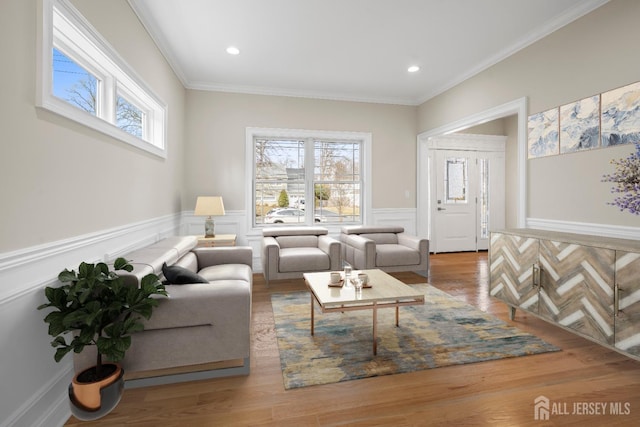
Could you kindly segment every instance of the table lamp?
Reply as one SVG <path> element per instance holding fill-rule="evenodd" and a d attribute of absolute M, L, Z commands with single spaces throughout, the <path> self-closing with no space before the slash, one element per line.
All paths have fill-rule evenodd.
<path fill-rule="evenodd" d="M 224 215 L 225 213 L 222 197 L 218 196 L 199 196 L 197 199 L 194 215 L 199 216 L 207 216 L 205 223 L 205 237 L 215 237 L 214 220 L 213 222 L 212 216 Z"/>

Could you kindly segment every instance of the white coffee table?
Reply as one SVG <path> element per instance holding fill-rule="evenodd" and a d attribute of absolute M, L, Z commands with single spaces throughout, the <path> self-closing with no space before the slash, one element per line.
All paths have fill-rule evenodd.
<path fill-rule="evenodd" d="M 354 271 L 351 274 L 366 273 L 369 277 L 370 288 L 365 288 L 357 295 L 354 286 L 330 287 L 330 272 L 306 273 L 302 275 L 310 291 L 311 299 L 311 335 L 314 335 L 314 301 L 316 301 L 322 313 L 341 312 L 359 310 L 373 310 L 373 354 L 377 355 L 377 309 L 392 307 L 396 309 L 396 326 L 399 326 L 399 306 L 424 305 L 424 295 L 418 291 L 379 269 Z"/>

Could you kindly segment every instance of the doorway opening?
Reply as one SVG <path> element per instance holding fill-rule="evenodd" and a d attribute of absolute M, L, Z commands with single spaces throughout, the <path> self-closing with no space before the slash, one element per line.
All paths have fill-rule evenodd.
<path fill-rule="evenodd" d="M 475 251 L 488 249 L 490 228 L 504 228 L 505 220 L 505 150 L 506 136 L 470 135 L 466 134 L 435 137 L 430 140 L 432 147 L 429 154 L 430 172 L 429 180 L 431 215 L 430 248 L 433 253 L 446 252 Z M 449 148 L 436 148 L 445 145 Z"/>
<path fill-rule="evenodd" d="M 512 213 L 511 220 L 507 221 L 507 226 L 521 228 L 526 226 L 527 175 L 527 142 L 526 138 L 527 130 L 527 98 L 523 97 L 439 127 L 418 134 L 417 179 L 417 235 L 431 239 L 432 208 L 431 203 L 430 175 L 432 166 L 429 161 L 431 148 L 428 141 L 434 137 L 448 135 L 490 121 L 516 115 L 517 124 L 517 146 L 514 158 L 510 158 L 508 167 L 512 169 L 509 175 L 511 190 L 508 195 L 507 204 L 507 211 Z"/>

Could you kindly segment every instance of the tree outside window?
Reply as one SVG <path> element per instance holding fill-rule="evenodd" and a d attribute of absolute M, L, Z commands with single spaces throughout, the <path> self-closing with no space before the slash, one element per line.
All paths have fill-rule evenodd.
<path fill-rule="evenodd" d="M 78 108 L 87 112 L 95 116 L 97 103 L 97 89 L 98 79 L 92 74 L 67 56 L 55 47 L 53 50 L 53 92 L 55 96 L 64 100 Z"/>

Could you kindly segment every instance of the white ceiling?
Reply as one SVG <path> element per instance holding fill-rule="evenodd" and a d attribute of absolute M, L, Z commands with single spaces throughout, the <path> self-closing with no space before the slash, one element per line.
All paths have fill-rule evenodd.
<path fill-rule="evenodd" d="M 446 90 L 607 2 L 609 0 L 172 0 L 128 0 L 186 88 L 246 93 L 267 94 L 412 105 L 417 105 Z M 240 48 L 241 54 L 233 57 L 224 51 L 231 45 Z M 407 67 L 414 64 L 422 67 L 418 73 L 407 73 Z"/>

